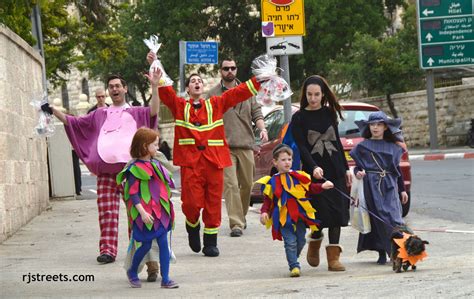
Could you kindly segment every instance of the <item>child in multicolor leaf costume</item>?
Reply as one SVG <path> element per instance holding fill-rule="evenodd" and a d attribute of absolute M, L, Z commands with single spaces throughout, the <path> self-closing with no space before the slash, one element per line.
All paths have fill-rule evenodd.
<path fill-rule="evenodd" d="M 132 229 L 130 242 L 135 242 L 136 251 L 133 257 L 131 267 L 127 271 L 127 276 L 132 287 L 139 288 L 141 284 L 137 272 L 141 261 L 151 248 L 153 239 L 157 241 L 159 248 L 159 257 L 162 279 L 161 288 L 177 288 L 178 284 L 169 278 L 170 251 L 167 237 L 174 224 L 174 214 L 173 205 L 170 199 L 171 195 L 170 187 L 173 183 L 167 170 L 156 160 L 152 158 L 158 149 L 159 140 L 158 133 L 151 129 L 142 127 L 136 132 L 132 141 L 130 153 L 133 158 L 117 176 L 117 184 L 124 183 L 124 199 L 127 210 L 129 225 Z"/>
<path fill-rule="evenodd" d="M 273 163 L 278 171 L 275 175 L 261 178 L 256 182 L 263 185 L 262 192 L 264 195 L 264 202 L 262 206 L 260 219 L 261 223 L 268 227 L 272 226 L 272 235 L 274 240 L 283 240 L 291 277 L 300 277 L 300 266 L 298 258 L 306 242 L 305 238 L 306 228 L 309 227 L 312 233 L 318 230 L 319 221 L 315 219 L 315 210 L 310 203 L 308 198 L 309 194 L 319 194 L 325 189 L 333 188 L 333 182 L 327 181 L 322 184 L 312 183 L 309 175 L 302 171 L 295 171 L 291 170 L 293 150 L 285 144 L 279 144 L 273 151 Z"/>

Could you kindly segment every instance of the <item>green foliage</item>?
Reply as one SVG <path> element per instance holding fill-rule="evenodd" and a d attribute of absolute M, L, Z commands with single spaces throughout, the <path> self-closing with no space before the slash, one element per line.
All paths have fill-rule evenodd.
<path fill-rule="evenodd" d="M 383 1 L 379 0 L 353 0 L 349 1 L 339 0 L 314 0 L 305 2 L 306 34 L 303 40 L 305 54 L 290 57 L 291 72 L 290 77 L 294 86 L 301 86 L 305 77 L 315 74 L 327 76 L 330 70 L 328 63 L 338 55 L 345 56 L 353 45 L 356 33 L 366 34 L 370 36 L 380 36 L 384 31 L 388 23 L 383 14 Z"/>
<path fill-rule="evenodd" d="M 369 96 L 381 94 L 389 95 L 394 93 L 407 91 L 421 86 L 422 82 L 422 72 L 419 68 L 417 58 L 417 47 L 415 23 L 416 19 L 414 8 L 410 7 L 404 17 L 404 21 L 405 27 L 395 35 L 382 39 L 378 39 L 366 34 L 357 34 L 353 45 L 350 51 L 345 55 L 339 55 L 336 60 L 330 64 L 332 70 L 331 75 L 331 82 L 336 83 L 343 84 L 348 82 L 352 83 L 352 88 L 366 91 Z"/>
<path fill-rule="evenodd" d="M 257 0 L 236 1 L 232 0 L 220 0 L 218 5 L 209 8 L 209 25 L 206 34 L 214 39 L 219 38 L 219 52 L 220 58 L 231 57 L 235 59 L 239 67 L 238 77 L 242 80 L 247 80 L 251 75 L 251 63 L 254 58 L 266 52 L 266 41 L 261 35 L 261 19 L 259 15 L 250 13 L 255 9 L 260 10 L 260 5 L 261 1 Z"/>
<path fill-rule="evenodd" d="M 50 83 L 54 87 L 60 86 L 65 80 L 65 75 L 69 73 L 72 66 L 77 59 L 75 49 L 79 41 L 79 24 L 77 20 L 69 16 L 67 9 L 69 1 L 65 0 L 57 0 L 53 1 L 43 1 L 41 4 L 41 16 L 43 39 L 47 77 Z"/>
<path fill-rule="evenodd" d="M 5 25 L 31 45 L 35 44 L 35 39 L 31 33 L 32 26 L 31 23 L 30 16 L 32 12 L 32 7 L 31 1 L 23 0 L 24 1 L 10 0 L 2 0 L 0 3 L 0 23 Z"/>

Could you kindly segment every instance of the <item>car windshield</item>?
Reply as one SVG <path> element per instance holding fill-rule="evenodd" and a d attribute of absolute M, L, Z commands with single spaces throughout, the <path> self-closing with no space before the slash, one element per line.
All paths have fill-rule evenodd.
<path fill-rule="evenodd" d="M 357 126 L 354 122 L 360 120 L 367 120 L 370 113 L 375 111 L 361 110 L 344 110 L 343 112 L 344 120 L 340 122 L 338 126 L 339 136 L 342 137 L 357 137 L 361 135 Z"/>

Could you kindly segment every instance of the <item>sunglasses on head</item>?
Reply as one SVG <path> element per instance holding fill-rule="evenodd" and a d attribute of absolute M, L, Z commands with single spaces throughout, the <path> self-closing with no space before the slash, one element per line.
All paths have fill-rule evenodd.
<path fill-rule="evenodd" d="M 238 68 L 235 66 L 231 66 L 233 67 L 222 67 L 222 70 L 227 71 L 231 70 L 234 71 Z"/>

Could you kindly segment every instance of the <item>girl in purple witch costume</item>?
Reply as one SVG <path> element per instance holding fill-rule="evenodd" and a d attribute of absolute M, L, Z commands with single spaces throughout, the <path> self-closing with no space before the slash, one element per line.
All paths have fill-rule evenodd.
<path fill-rule="evenodd" d="M 385 264 L 387 255 L 391 253 L 391 236 L 393 227 L 403 225 L 401 203 L 407 203 L 408 196 L 404 189 L 404 184 L 399 165 L 404 150 L 397 142 L 401 133 L 400 127 L 401 119 L 389 119 L 381 110 L 370 114 L 368 120 L 356 121 L 364 140 L 351 150 L 350 155 L 356 163 L 354 173 L 359 180 L 363 178 L 364 194 L 368 210 L 383 220 L 383 222 L 370 214 L 371 232 L 367 234 L 360 234 L 356 251 L 373 250 L 379 252 L 378 264 Z M 401 197 L 400 203 L 399 192 Z"/>
<path fill-rule="evenodd" d="M 127 276 L 132 287 L 137 288 L 142 286 L 137 274 L 139 266 L 144 257 L 150 250 L 154 239 L 158 244 L 162 279 L 161 288 L 177 288 L 178 284 L 169 278 L 170 252 L 167 236 L 174 223 L 174 211 L 171 196 L 170 188 L 173 184 L 168 172 L 158 161 L 152 158 L 158 149 L 159 140 L 158 133 L 152 129 L 141 127 L 134 135 L 130 149 L 132 159 L 117 176 L 117 184 L 124 183 L 124 199 L 127 210 L 129 225 L 131 232 L 130 243 L 135 242 L 136 251 L 133 256 L 131 265 L 127 272 Z"/>

